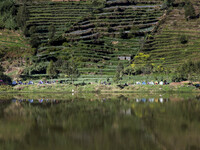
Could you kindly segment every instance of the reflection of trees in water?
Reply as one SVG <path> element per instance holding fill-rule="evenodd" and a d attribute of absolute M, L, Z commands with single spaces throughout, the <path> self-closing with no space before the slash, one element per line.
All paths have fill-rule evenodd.
<path fill-rule="evenodd" d="M 176 102 L 172 101 L 165 103 L 148 102 L 148 100 L 153 98 L 146 98 L 146 102 L 143 102 L 145 98 L 139 98 L 141 101 L 137 103 L 135 98 L 131 98 L 122 94 L 114 98 L 107 98 L 101 97 L 102 101 L 100 100 L 92 101 L 82 98 L 71 101 L 67 100 L 65 101 L 61 100 L 56 104 L 51 106 L 51 100 L 43 99 L 43 103 L 40 103 L 36 98 L 32 104 L 27 99 L 19 102 L 19 99 L 14 102 L 0 103 L 6 107 L 0 106 L 4 111 L 1 111 L 0 126 L 0 144 L 5 146 L 8 143 L 17 149 L 28 149 L 29 144 L 31 141 L 31 148 L 34 149 L 57 149 L 61 150 L 67 147 L 70 149 L 93 149 L 97 148 L 102 149 L 162 149 L 184 149 L 194 147 L 198 147 L 199 136 L 200 129 L 199 124 L 200 102 L 196 100 L 189 100 Z M 41 143 L 41 139 L 45 139 Z M 21 109 L 23 113 L 20 112 Z"/>
<path fill-rule="evenodd" d="M 134 109 L 137 114 L 141 114 L 139 116 L 143 121 L 146 127 L 154 135 L 155 135 L 157 141 L 163 145 L 164 145 L 165 149 L 178 149 L 176 150 L 187 149 L 193 147 L 199 148 L 199 143 L 196 141 L 200 141 L 200 137 L 198 135 L 200 131 L 199 123 L 200 119 L 199 120 L 200 106 L 200 102 L 195 100 L 186 100 L 188 101 L 175 102 L 171 102 L 164 104 L 166 105 L 153 103 L 150 105 L 142 105 L 138 104 L 139 106 Z M 192 141 L 190 140 L 193 139 Z"/>

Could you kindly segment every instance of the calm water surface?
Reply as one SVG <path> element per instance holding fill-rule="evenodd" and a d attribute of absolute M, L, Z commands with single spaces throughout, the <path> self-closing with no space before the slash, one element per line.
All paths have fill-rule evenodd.
<path fill-rule="evenodd" d="M 159 94 L 155 95 L 143 94 L 67 94 L 60 93 L 54 94 L 41 94 L 0 94 L 0 150 L 200 150 L 200 95 L 196 94 Z"/>

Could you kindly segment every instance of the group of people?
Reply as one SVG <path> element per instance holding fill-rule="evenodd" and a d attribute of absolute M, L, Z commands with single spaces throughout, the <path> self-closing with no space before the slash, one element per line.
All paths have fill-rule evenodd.
<path fill-rule="evenodd" d="M 29 82 L 25 81 L 27 82 L 17 81 L 12 81 L 12 85 L 32 85 L 35 83 L 32 81 L 27 81 Z M 40 81 L 36 83 L 41 84 L 50 84 L 58 82 L 59 81 L 53 81 L 55 80 L 51 81 L 44 81 L 40 80 Z"/>
<path fill-rule="evenodd" d="M 39 102 L 37 103 L 57 103 L 61 102 L 58 100 L 52 99 L 54 100 L 46 99 L 40 99 L 36 100 L 32 99 L 26 99 L 28 100 L 24 99 L 22 99 L 16 100 L 18 99 L 13 99 L 12 101 L 13 103 L 18 102 L 22 103 L 23 102 L 35 103 Z"/>
<path fill-rule="evenodd" d="M 165 85 L 170 84 L 165 80 L 163 81 L 159 81 L 161 82 L 157 81 L 153 82 L 154 81 L 147 82 L 143 81 L 143 82 L 138 81 L 134 84 L 139 85 Z M 32 81 L 25 82 L 19 81 L 12 81 L 12 85 L 31 85 L 35 83 Z M 43 81 L 41 80 L 37 83 L 40 84 L 45 84 L 60 83 L 64 83 L 60 81 L 60 82 L 54 80 L 52 81 Z M 105 82 L 101 82 L 101 84 L 106 85 L 111 85 L 111 83 L 109 82 L 103 81 Z M 129 84 L 125 83 L 126 86 L 129 86 L 127 85 Z"/>
<path fill-rule="evenodd" d="M 25 82 L 19 81 L 12 81 L 12 85 L 30 85 L 35 83 L 32 81 Z"/>
<path fill-rule="evenodd" d="M 154 81 L 146 82 L 145 81 L 141 82 L 137 81 L 136 84 L 139 85 L 165 85 L 170 84 L 165 80 L 163 81 L 159 81 L 161 82 L 157 81 L 153 82 Z"/>

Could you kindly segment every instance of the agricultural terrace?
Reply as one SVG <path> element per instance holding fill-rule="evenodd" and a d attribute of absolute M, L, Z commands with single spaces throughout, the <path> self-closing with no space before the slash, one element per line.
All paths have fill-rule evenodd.
<path fill-rule="evenodd" d="M 148 36 L 148 38 L 142 50 L 140 51 L 142 52 L 149 55 L 150 57 L 148 61 L 144 62 L 137 62 L 137 61 L 134 63 L 141 63 L 152 64 L 155 66 L 161 66 L 165 68 L 175 69 L 186 61 L 191 60 L 195 61 L 199 60 L 200 54 L 200 18 L 186 20 L 184 7 L 177 7 L 169 11 L 168 15 L 166 15 L 156 32 Z M 200 1 L 193 0 L 192 3 L 195 9 L 196 14 L 200 14 Z"/>
<path fill-rule="evenodd" d="M 52 58 L 56 59 L 70 56 L 74 58 L 79 62 L 80 62 L 78 68 L 82 75 L 92 74 L 93 75 L 114 75 L 116 71 L 117 66 L 121 61 L 125 66 L 129 65 L 130 61 L 137 53 L 144 43 L 146 35 L 152 32 L 162 17 L 165 11 L 161 9 L 161 1 L 151 1 L 148 3 L 140 1 L 133 3 L 118 3 L 109 1 L 103 6 L 98 8 L 92 5 L 89 5 L 85 2 L 54 3 L 30 5 L 28 8 L 30 13 L 30 17 L 27 23 L 30 26 L 36 26 L 37 30 L 37 35 L 42 43 L 38 49 L 36 57 L 41 59 L 42 61 L 49 60 Z M 64 36 L 67 40 L 61 44 L 55 45 L 56 44 L 48 45 L 48 29 L 52 24 L 55 28 L 56 33 L 55 36 Z"/>

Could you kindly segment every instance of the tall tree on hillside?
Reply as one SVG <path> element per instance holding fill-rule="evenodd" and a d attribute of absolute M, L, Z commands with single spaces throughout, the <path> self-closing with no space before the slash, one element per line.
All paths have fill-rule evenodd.
<path fill-rule="evenodd" d="M 188 0 L 186 0 L 186 4 L 184 8 L 185 10 L 185 17 L 186 19 L 191 18 L 195 18 L 196 16 L 195 10 L 192 3 Z"/>
<path fill-rule="evenodd" d="M 11 78 L 8 76 L 4 74 L 4 70 L 5 71 L 3 67 L 0 65 L 0 80 L 3 80 L 3 82 L 8 84 L 11 83 Z"/>
<path fill-rule="evenodd" d="M 123 79 L 124 71 L 124 67 L 122 63 L 120 62 L 117 67 L 115 76 L 114 77 L 114 82 L 118 83 L 120 81 Z"/>
<path fill-rule="evenodd" d="M 21 27 L 21 28 L 23 31 L 26 26 L 26 21 L 28 20 L 29 16 L 29 12 L 25 4 L 19 8 L 16 19 L 19 27 Z"/>
<path fill-rule="evenodd" d="M 38 36 L 36 34 L 37 32 L 37 28 L 35 26 L 31 26 L 30 31 L 29 29 L 30 37 L 30 43 L 33 48 L 38 48 L 38 47 L 40 43 Z"/>
<path fill-rule="evenodd" d="M 57 71 L 53 61 L 51 60 L 48 66 L 47 67 L 47 74 L 48 74 L 50 78 L 56 77 L 57 75 Z"/>
<path fill-rule="evenodd" d="M 48 37 L 50 42 L 55 36 L 56 29 L 54 25 L 52 23 L 51 27 L 50 25 L 48 29 L 49 34 Z"/>
<path fill-rule="evenodd" d="M 80 74 L 78 70 L 78 66 L 76 62 L 73 60 L 69 60 L 71 61 L 67 61 L 63 63 L 62 68 L 62 72 L 68 75 L 69 79 L 70 78 L 72 82 L 72 85 L 76 79 L 80 76 Z"/>

